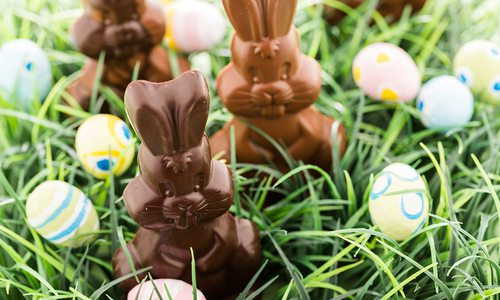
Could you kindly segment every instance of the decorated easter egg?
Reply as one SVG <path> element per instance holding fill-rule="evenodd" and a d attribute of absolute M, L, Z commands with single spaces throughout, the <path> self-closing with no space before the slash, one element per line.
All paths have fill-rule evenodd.
<path fill-rule="evenodd" d="M 454 59 L 454 65 L 456 76 L 465 84 L 470 87 L 473 92 L 480 98 L 495 104 L 500 105 L 500 47 L 492 42 L 484 40 L 474 40 L 463 45 L 457 53 Z"/>
<path fill-rule="evenodd" d="M 408 102 L 414 99 L 417 95 L 421 85 L 421 76 L 416 64 L 406 51 L 392 44 L 386 43 L 376 43 L 363 48 L 355 58 L 352 69 L 354 79 L 358 87 L 367 95 L 373 99 L 392 102 Z"/>
<path fill-rule="evenodd" d="M 400 241 L 404 240 L 421 228 L 427 220 L 429 207 L 429 202 L 427 196 L 426 187 L 418 172 L 408 164 L 396 163 L 388 166 L 378 175 L 374 183 L 370 194 L 369 205 L 369 209 L 372 220 L 382 232 L 395 240 Z"/>
<path fill-rule="evenodd" d="M 189 284 L 179 280 L 169 279 L 157 279 L 153 281 L 147 281 L 137 285 L 128 294 L 127 300 L 159 300 L 163 299 L 182 300 L 190 300 L 194 299 L 193 294 L 193 287 Z M 197 300 L 206 300 L 203 294 L 197 289 Z M 160 295 L 157 295 L 159 291 Z"/>
<path fill-rule="evenodd" d="M 38 186 L 29 196 L 26 203 L 26 212 L 29 225 L 35 229 L 41 236 L 53 243 L 62 246 L 80 247 L 89 243 L 95 239 L 94 231 L 99 230 L 99 220 L 95 209 L 91 201 L 77 188 L 63 181 L 47 181 Z"/>
<path fill-rule="evenodd" d="M 36 44 L 29 40 L 23 39 L 19 39 L 8 42 L 0 48 L 0 94 L 8 101 L 12 102 L 17 101 L 23 107 L 28 107 L 33 100 L 44 100 L 53 85 L 51 68 L 48 57 L 42 49 Z"/>
<path fill-rule="evenodd" d="M 417 108 L 422 112 L 422 122 L 426 127 L 444 130 L 460 127 L 468 123 L 472 117 L 474 109 L 474 98 L 469 88 L 453 76 L 441 76 L 435 78 L 424 84 L 418 97 Z"/>
<path fill-rule="evenodd" d="M 112 173 L 117 176 L 121 175 L 130 167 L 135 155 L 135 149 L 131 131 L 124 121 L 112 115 L 102 114 L 98 114 L 87 119 L 78 129 L 75 142 L 75 148 L 79 159 L 87 172 L 100 179 L 105 179 Z"/>
<path fill-rule="evenodd" d="M 179 0 L 172 1 L 165 5 L 166 21 L 166 33 L 165 38 L 171 48 L 185 52 L 194 52 L 207 50 L 213 47 L 224 38 L 226 30 L 226 21 L 217 7 L 204 1 L 198 0 Z"/>

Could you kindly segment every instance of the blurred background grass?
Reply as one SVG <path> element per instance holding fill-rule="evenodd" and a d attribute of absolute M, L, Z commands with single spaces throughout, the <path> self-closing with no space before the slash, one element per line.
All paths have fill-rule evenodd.
<path fill-rule="evenodd" d="M 272 182 L 243 177 L 245 171 L 254 170 L 279 178 L 285 175 L 266 167 L 234 164 L 238 197 L 232 212 L 255 221 L 261 231 L 264 259 L 269 261 L 260 278 L 260 285 L 267 285 L 264 299 L 377 299 L 381 298 L 438 299 L 498 298 L 500 274 L 499 259 L 500 230 L 499 223 L 500 159 L 500 116 L 499 109 L 476 100 L 474 119 L 465 127 L 445 135 L 423 128 L 418 119 L 419 113 L 412 104 L 395 106 L 365 99 L 354 84 L 350 71 L 353 58 L 362 47 L 372 42 L 385 41 L 400 45 L 408 51 L 416 61 L 426 81 L 434 76 L 452 73 L 452 57 L 463 43 L 473 39 L 484 38 L 500 43 L 500 2 L 496 0 L 429 0 L 423 11 L 411 17 L 408 9 L 400 22 L 389 24 L 373 10 L 375 0 L 355 11 L 347 11 L 348 17 L 336 27 L 331 27 L 322 18 L 321 1 L 300 1 L 296 22 L 302 37 L 302 47 L 305 53 L 316 58 L 322 64 L 324 85 L 317 107 L 324 113 L 345 122 L 349 133 L 349 148 L 329 175 L 303 181 L 303 176 L 291 175 L 279 186 L 273 187 Z M 0 299 L 119 299 L 121 295 L 113 282 L 111 257 L 117 242 L 132 239 L 138 228 L 126 211 L 121 197 L 124 187 L 137 172 L 136 165 L 120 178 L 100 182 L 83 171 L 73 148 L 76 129 L 89 114 L 79 111 L 68 111 L 60 104 L 63 91 L 86 59 L 72 47 L 69 26 L 82 13 L 80 0 L 1 0 L 0 5 L 0 44 L 16 38 L 28 38 L 42 46 L 49 56 L 56 84 L 44 104 L 34 104 L 26 113 L 5 100 L 0 101 Z M 61 179 L 78 186 L 93 200 L 102 222 L 97 241 L 82 249 L 59 248 L 47 242 L 27 226 L 24 207 L 27 196 L 35 186 L 48 179 Z M 416 167 L 425 177 L 431 197 L 431 215 L 428 226 L 406 241 L 399 244 L 376 231 L 370 220 L 366 202 L 373 176 L 390 162 L 404 162 Z M 230 114 L 222 108 L 214 91 L 214 81 L 218 73 L 229 61 L 229 29 L 226 39 L 210 52 L 189 55 L 190 61 L 207 76 L 213 97 L 207 132 L 212 135 L 230 118 Z M 115 114 L 125 118 L 123 106 L 114 95 L 104 90 L 100 101 L 109 101 Z M 283 194 L 283 201 L 270 205 L 262 205 L 269 191 Z M 292 172 L 301 173 L 311 169 L 298 163 Z M 323 0 L 324 4 L 339 5 L 339 0 Z M 71 116 L 63 118 L 63 110 Z"/>

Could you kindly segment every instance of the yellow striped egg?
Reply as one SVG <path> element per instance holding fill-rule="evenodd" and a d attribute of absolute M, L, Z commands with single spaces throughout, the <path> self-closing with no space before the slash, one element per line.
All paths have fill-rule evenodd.
<path fill-rule="evenodd" d="M 213 47 L 224 38 L 226 30 L 226 22 L 220 11 L 216 6 L 201 0 L 177 0 L 175 1 L 170 1 L 165 5 L 166 23 L 166 32 L 165 37 L 170 48 L 185 52 L 195 52 L 208 50 Z"/>
<path fill-rule="evenodd" d="M 75 147 L 78 157 L 87 172 L 100 179 L 105 179 L 112 173 L 118 176 L 124 173 L 130 167 L 135 155 L 135 149 L 131 131 L 125 122 L 113 115 L 99 114 L 88 118 L 79 128 L 76 136 Z"/>
<path fill-rule="evenodd" d="M 421 228 L 425 223 L 428 217 L 429 203 L 425 184 L 417 171 L 409 165 L 400 163 L 396 163 L 388 166 L 378 175 L 374 183 L 370 194 L 369 209 L 373 223 L 378 226 L 383 233 L 397 241 L 401 241 L 406 239 Z"/>
<path fill-rule="evenodd" d="M 26 205 L 26 212 L 29 225 L 35 229 L 39 234 L 52 243 L 62 246 L 66 246 L 79 247 L 88 244 L 96 238 L 94 232 L 99 230 L 100 226 L 98 216 L 92 202 L 77 188 L 63 181 L 47 181 L 38 186 L 28 197 Z"/>

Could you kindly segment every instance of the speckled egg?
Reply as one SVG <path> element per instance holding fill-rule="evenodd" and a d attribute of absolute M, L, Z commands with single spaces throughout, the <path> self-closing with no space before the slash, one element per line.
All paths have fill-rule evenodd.
<path fill-rule="evenodd" d="M 0 93 L 7 101 L 12 102 L 17 101 L 20 107 L 24 108 L 29 107 L 32 101 L 37 101 L 44 100 L 48 94 L 53 84 L 51 68 L 47 55 L 39 46 L 30 40 L 23 39 L 19 39 L 8 42 L 0 48 Z"/>
<path fill-rule="evenodd" d="M 123 174 L 130 166 L 133 161 L 135 154 L 134 144 L 131 131 L 124 121 L 112 115 L 102 114 L 98 114 L 87 119 L 80 127 L 77 132 L 75 143 L 75 148 L 79 159 L 87 172 L 100 179 L 105 179 L 112 173 L 117 176 Z"/>
<path fill-rule="evenodd" d="M 99 230 L 99 220 L 95 209 L 91 201 L 77 188 L 63 181 L 47 181 L 38 186 L 28 197 L 26 205 L 26 212 L 29 225 L 35 229 L 39 234 L 52 243 L 62 246 L 80 247 L 88 244 L 95 239 L 94 232 Z"/>
<path fill-rule="evenodd" d="M 171 48 L 185 52 L 195 52 L 208 50 L 213 47 L 224 38 L 226 30 L 226 23 L 225 19 L 217 7 L 204 1 L 196 0 L 178 0 L 169 2 L 165 5 L 166 21 L 166 31 L 165 38 Z"/>
<path fill-rule="evenodd" d="M 374 183 L 370 194 L 369 205 L 369 209 L 372 220 L 382 232 L 397 241 L 401 241 L 406 239 L 421 228 L 428 218 L 429 204 L 426 187 L 418 172 L 409 165 L 400 163 L 394 163 L 385 168 L 377 177 Z"/>
<path fill-rule="evenodd" d="M 421 76 L 416 64 L 406 51 L 392 44 L 386 43 L 376 43 L 363 48 L 354 60 L 352 69 L 354 79 L 357 85 L 365 94 L 374 99 L 391 102 L 407 102 L 411 101 L 416 97 L 421 86 Z"/>
<path fill-rule="evenodd" d="M 439 129 L 444 131 L 465 125 L 471 120 L 474 110 L 474 98 L 469 88 L 453 76 L 441 76 L 435 78 L 424 84 L 418 97 L 417 108 L 422 112 L 422 123 L 429 128 Z"/>
<path fill-rule="evenodd" d="M 160 300 L 164 299 L 181 300 L 193 300 L 193 287 L 189 284 L 179 280 L 169 279 L 157 279 L 153 281 L 147 281 L 139 284 L 131 290 L 128 294 L 127 300 Z M 206 300 L 203 294 L 197 289 L 197 300 Z M 166 290 L 167 288 L 171 297 L 170 299 L 167 293 Z M 158 289 L 154 290 L 154 285 Z M 159 296 L 156 290 L 160 292 Z"/>
<path fill-rule="evenodd" d="M 474 40 L 462 46 L 454 58 L 454 65 L 456 76 L 464 83 L 471 88 L 474 94 L 480 98 L 500 106 L 500 47 L 492 42 L 484 40 Z"/>

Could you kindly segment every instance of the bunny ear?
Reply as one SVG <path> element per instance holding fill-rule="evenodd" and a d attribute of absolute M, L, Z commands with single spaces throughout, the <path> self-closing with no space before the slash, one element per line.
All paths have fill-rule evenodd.
<path fill-rule="evenodd" d="M 224 6 L 230 21 L 235 29 L 237 36 L 244 41 L 260 41 L 264 35 L 263 17 L 262 15 L 261 0 L 223 0 Z"/>
<path fill-rule="evenodd" d="M 297 0 L 263 0 L 267 10 L 266 19 L 267 29 L 270 39 L 274 39 L 288 34 L 292 26 L 297 4 Z"/>
<path fill-rule="evenodd" d="M 173 152 L 173 146 L 172 135 L 169 131 L 168 121 L 165 117 L 160 105 L 161 101 L 158 97 L 157 86 L 149 82 L 143 81 L 135 81 L 128 86 L 125 93 L 125 102 L 127 113 L 135 131 L 141 140 L 150 150 L 152 154 L 156 156 Z"/>
<path fill-rule="evenodd" d="M 127 112 L 137 134 L 155 156 L 162 155 L 172 155 L 179 152 L 184 152 L 201 144 L 209 110 L 209 93 L 207 84 L 203 75 L 197 71 L 190 71 L 183 74 L 176 79 L 165 83 L 154 83 L 143 81 L 137 81 L 130 84 L 125 92 L 125 101 Z"/>

